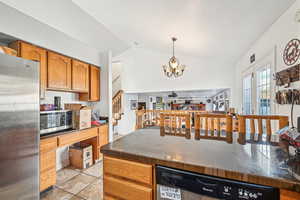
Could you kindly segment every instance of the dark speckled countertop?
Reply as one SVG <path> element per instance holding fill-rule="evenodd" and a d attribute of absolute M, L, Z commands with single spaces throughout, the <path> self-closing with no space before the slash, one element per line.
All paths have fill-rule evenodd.
<path fill-rule="evenodd" d="M 40 135 L 40 138 L 43 139 L 54 137 L 62 135 L 71 133 L 75 132 L 82 131 L 82 130 L 68 129 L 69 130 L 65 130 L 53 133 L 46 134 L 44 135 Z M 105 123 L 98 126 L 94 126 L 96 125 L 91 126 L 91 128 L 88 128 L 88 129 L 95 128 L 105 125 L 109 124 L 107 123 Z M 86 130 L 86 129 L 82 129 L 85 130 Z"/>
<path fill-rule="evenodd" d="M 282 168 L 283 162 L 288 156 L 277 144 L 272 144 L 265 142 L 254 142 L 246 139 L 240 140 L 238 134 L 232 133 L 232 142 L 208 139 L 197 139 L 193 133 L 188 137 L 166 135 L 162 136 L 159 129 L 141 129 L 102 147 L 101 152 L 107 155 L 144 163 L 155 165 L 161 165 L 200 173 L 215 176 L 242 181 L 258 184 L 267 185 L 284 189 L 300 192 L 300 182 L 287 170 Z"/>

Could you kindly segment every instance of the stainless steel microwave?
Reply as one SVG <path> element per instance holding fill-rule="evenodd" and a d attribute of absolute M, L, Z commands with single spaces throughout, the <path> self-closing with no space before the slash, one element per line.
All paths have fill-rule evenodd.
<path fill-rule="evenodd" d="M 40 135 L 43 135 L 60 131 L 67 130 L 72 128 L 72 111 L 68 110 L 59 110 L 55 111 L 41 111 L 40 114 Z"/>

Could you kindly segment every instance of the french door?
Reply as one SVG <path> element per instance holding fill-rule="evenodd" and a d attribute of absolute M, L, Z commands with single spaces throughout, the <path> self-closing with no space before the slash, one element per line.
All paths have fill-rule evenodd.
<path fill-rule="evenodd" d="M 265 115 L 270 115 L 275 112 L 274 109 L 274 105 L 271 99 L 274 99 L 274 95 L 272 91 L 274 91 L 274 80 L 272 79 L 272 75 L 275 70 L 274 54 L 273 51 L 269 55 L 265 57 L 254 65 L 249 68 L 243 74 L 243 114 L 250 115 L 248 114 Z"/>

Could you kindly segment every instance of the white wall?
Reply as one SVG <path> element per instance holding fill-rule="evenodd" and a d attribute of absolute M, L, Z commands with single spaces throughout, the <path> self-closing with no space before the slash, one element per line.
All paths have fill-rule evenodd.
<path fill-rule="evenodd" d="M 280 71 L 289 67 L 285 65 L 282 57 L 284 49 L 287 43 L 292 39 L 296 38 L 300 39 L 300 23 L 296 23 L 295 18 L 296 11 L 300 8 L 300 3 L 298 0 L 259 38 L 239 60 L 236 65 L 236 84 L 234 100 L 234 106 L 238 108 L 239 111 L 241 111 L 242 101 L 242 72 L 250 66 L 249 56 L 256 53 L 256 60 L 263 59 L 272 49 L 276 48 L 275 59 L 275 70 Z M 275 108 L 274 114 L 280 114 L 289 115 L 290 109 L 290 105 L 282 106 L 276 105 Z M 299 117 L 300 110 L 300 106 L 295 106 L 295 112 Z M 291 84 L 293 88 L 299 88 L 300 84 L 298 83 Z M 281 87 L 276 89 L 282 89 Z M 273 91 L 274 93 L 277 91 Z"/>
<path fill-rule="evenodd" d="M 113 63 L 112 64 L 112 94 L 113 96 L 120 90 L 122 89 L 122 75 L 121 77 L 122 71 L 122 63 L 120 62 L 115 62 Z"/>
<path fill-rule="evenodd" d="M 130 133 L 135 130 L 136 115 L 135 110 L 131 110 L 130 107 L 130 101 L 133 100 L 138 100 L 138 95 L 136 94 L 128 94 L 124 93 L 123 96 L 123 109 L 124 115 L 123 115 L 121 120 L 118 121 L 118 126 L 116 126 L 116 132 L 117 132 L 122 135 L 126 135 L 126 134 Z"/>
<path fill-rule="evenodd" d="M 164 76 L 161 66 L 167 63 L 172 53 L 168 54 L 156 51 L 140 48 L 132 48 L 121 55 L 113 58 L 115 60 L 119 60 L 123 64 L 122 79 L 122 86 L 124 91 L 133 93 L 146 92 L 151 92 L 181 90 L 194 90 L 224 88 L 232 88 L 234 84 L 234 64 L 225 60 L 219 60 L 218 58 L 208 57 L 199 58 L 176 55 L 179 59 L 181 63 L 186 65 L 187 67 L 182 77 L 176 79 L 172 78 L 170 79 Z"/>

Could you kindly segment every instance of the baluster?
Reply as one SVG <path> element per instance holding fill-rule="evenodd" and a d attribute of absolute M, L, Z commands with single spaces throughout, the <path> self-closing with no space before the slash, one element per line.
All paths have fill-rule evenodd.
<path fill-rule="evenodd" d="M 262 136 L 263 133 L 263 129 L 262 120 L 260 117 L 258 120 L 258 130 L 259 136 Z"/>
<path fill-rule="evenodd" d="M 250 119 L 250 134 L 252 135 L 253 134 L 254 136 L 255 132 L 255 120 L 254 119 Z"/>
<path fill-rule="evenodd" d="M 210 135 L 213 136 L 214 136 L 214 122 L 215 122 L 214 118 L 210 118 Z"/>
<path fill-rule="evenodd" d="M 218 118 L 216 119 L 217 123 L 216 121 L 217 125 L 217 129 L 216 127 L 217 131 L 217 136 L 220 137 L 221 129 L 221 122 L 220 118 Z"/>
<path fill-rule="evenodd" d="M 205 136 L 208 136 L 208 117 L 203 118 L 205 119 Z"/>

